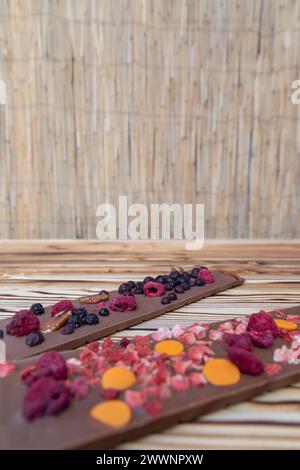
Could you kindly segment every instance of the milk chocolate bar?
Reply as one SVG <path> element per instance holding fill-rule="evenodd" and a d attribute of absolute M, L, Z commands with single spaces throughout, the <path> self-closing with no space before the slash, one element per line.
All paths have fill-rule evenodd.
<path fill-rule="evenodd" d="M 74 349 L 94 340 L 99 339 L 114 333 L 201 299 L 242 284 L 244 280 L 235 274 L 222 272 L 211 272 L 206 269 L 195 268 L 189 272 L 172 270 L 173 276 L 178 278 L 181 282 L 166 275 L 160 276 L 152 281 L 150 277 L 146 278 L 145 282 L 135 283 L 131 281 L 121 284 L 118 291 L 107 292 L 103 291 L 96 295 L 86 296 L 73 301 L 63 300 L 51 307 L 43 308 L 42 304 L 34 304 L 28 311 L 21 311 L 16 319 L 7 319 L 0 322 L 0 328 L 4 333 L 4 340 L 6 347 L 6 356 L 8 360 L 21 359 L 50 350 L 60 351 Z M 121 304 L 117 303 L 119 298 L 123 299 Z M 126 299 L 130 299 L 129 305 Z"/>
<path fill-rule="evenodd" d="M 16 363 L 17 370 L 3 379 L 0 388 L 0 449 L 105 449 L 182 422 L 190 421 L 204 414 L 292 383 L 300 379 L 300 306 L 294 308 L 268 313 L 262 311 L 249 317 L 241 317 L 228 321 L 203 325 L 195 324 L 187 328 L 176 326 L 171 329 L 162 328 L 144 337 L 138 336 L 130 340 L 124 338 L 116 344 L 109 337 L 100 345 L 95 342 L 78 351 L 60 353 L 52 352 Z"/>

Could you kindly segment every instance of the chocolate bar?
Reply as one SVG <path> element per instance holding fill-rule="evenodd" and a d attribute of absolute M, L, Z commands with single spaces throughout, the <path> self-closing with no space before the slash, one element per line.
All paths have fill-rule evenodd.
<path fill-rule="evenodd" d="M 0 322 L 0 330 L 5 333 L 3 340 L 6 346 L 6 356 L 8 360 L 21 359 L 42 353 L 49 350 L 55 350 L 60 351 L 74 349 L 94 340 L 102 338 L 188 304 L 242 284 L 244 280 L 235 274 L 222 272 L 215 272 L 211 273 L 206 269 L 195 268 L 189 273 L 173 270 L 173 276 L 186 276 L 190 281 L 179 283 L 168 280 L 168 276 L 159 276 L 157 281 L 146 278 L 147 282 L 135 283 L 131 281 L 120 286 L 118 291 L 107 292 L 103 291 L 95 295 L 82 297 L 72 302 L 66 300 L 59 302 L 53 306 L 45 308 L 40 304 L 34 304 L 30 310 L 20 312 L 13 322 L 11 318 Z M 161 286 L 161 291 L 156 292 L 152 285 Z M 124 300 L 122 305 L 115 304 L 120 297 Z M 134 304 L 131 308 L 128 304 L 127 298 Z M 203 281 L 196 274 L 200 275 L 203 271 Z M 149 293 L 146 289 L 146 295 L 143 290 L 148 286 Z M 78 312 L 77 318 L 72 312 Z M 85 321 L 81 320 L 85 314 Z"/>
<path fill-rule="evenodd" d="M 171 329 L 162 328 L 149 335 L 129 340 L 125 338 L 115 344 L 109 337 L 100 345 L 95 341 L 81 350 L 62 353 L 51 352 L 17 363 L 15 372 L 2 379 L 0 390 L 0 449 L 105 449 L 182 422 L 190 421 L 204 414 L 292 383 L 300 379 L 300 306 L 293 308 L 270 313 L 262 312 L 246 317 L 204 325 L 195 324 L 187 328 L 182 328 L 178 325 Z"/>

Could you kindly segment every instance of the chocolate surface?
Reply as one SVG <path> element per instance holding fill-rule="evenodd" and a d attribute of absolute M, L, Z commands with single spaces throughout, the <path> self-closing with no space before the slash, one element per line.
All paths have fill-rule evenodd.
<path fill-rule="evenodd" d="M 69 408 L 57 416 L 40 418 L 28 423 L 21 414 L 22 402 L 26 388 L 20 381 L 19 373 L 26 365 L 34 363 L 37 359 L 33 358 L 17 363 L 17 372 L 1 380 L 0 393 L 0 400 L 2 405 L 0 409 L 0 449 L 101 449 L 110 448 L 124 441 L 137 438 L 181 422 L 190 421 L 201 415 L 250 398 L 256 395 L 285 386 L 300 379 L 300 365 L 291 365 L 281 362 L 282 370 L 278 375 L 270 377 L 263 373 L 258 376 L 251 376 L 242 374 L 240 382 L 230 386 L 218 387 L 208 384 L 200 388 L 192 388 L 185 392 L 175 392 L 170 399 L 163 401 L 163 413 L 156 417 L 149 417 L 143 410 L 138 408 L 133 411 L 133 417 L 130 423 L 122 428 L 114 430 L 92 420 L 89 416 L 90 407 L 102 401 L 99 395 L 99 390 L 95 389 L 85 398 L 80 401 L 73 401 Z M 255 353 L 261 358 L 264 363 L 273 363 L 273 351 L 285 342 L 278 338 L 270 349 L 255 348 Z M 215 357 L 227 357 L 226 349 L 223 344 L 213 341 L 213 348 L 216 353 Z M 284 314 L 300 315 L 300 306 L 283 310 Z M 66 357 L 74 357 L 79 353 L 74 351 L 64 353 Z M 210 325 L 213 330 L 223 322 L 217 322 Z"/>
<path fill-rule="evenodd" d="M 178 294 L 178 299 L 166 305 L 161 305 L 161 297 L 150 298 L 143 295 L 136 295 L 137 307 L 136 311 L 116 312 L 110 312 L 110 315 L 106 317 L 99 317 L 99 323 L 96 325 L 85 325 L 75 330 L 73 334 L 69 335 L 62 335 L 60 330 L 45 334 L 45 341 L 39 345 L 30 347 L 25 344 L 25 337 L 16 337 L 5 334 L 3 341 L 6 343 L 6 354 L 7 360 L 12 360 L 21 359 L 42 353 L 51 350 L 61 351 L 74 349 L 94 340 L 102 338 L 165 313 L 179 308 L 185 305 L 234 287 L 241 285 L 245 281 L 235 274 L 219 272 L 213 272 L 215 278 L 215 282 L 211 284 L 207 284 L 201 287 L 196 286 L 187 291 L 182 294 Z M 75 307 L 86 307 L 89 312 L 95 313 L 99 310 L 96 305 L 90 304 L 83 304 L 76 301 L 72 301 Z M 39 317 L 42 325 L 49 321 L 51 306 L 44 309 L 45 313 Z M 10 318 L 0 322 L 0 329 L 5 330 Z M 120 294 L 116 291 L 112 291 L 109 296 L 109 300 Z"/>

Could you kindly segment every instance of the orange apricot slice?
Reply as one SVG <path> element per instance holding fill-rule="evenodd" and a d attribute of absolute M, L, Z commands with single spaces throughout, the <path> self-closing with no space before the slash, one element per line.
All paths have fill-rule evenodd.
<path fill-rule="evenodd" d="M 293 331 L 297 329 L 298 327 L 298 325 L 296 323 L 282 319 L 276 319 L 274 320 L 276 324 L 279 329 L 284 329 L 289 331 Z"/>
<path fill-rule="evenodd" d="M 124 367 L 114 366 L 109 369 L 103 374 L 101 382 L 102 388 L 106 389 L 125 390 L 133 386 L 136 382 L 136 377 L 134 373 L 128 369 Z"/>
<path fill-rule="evenodd" d="M 162 354 L 166 354 L 170 356 L 175 356 L 179 355 L 184 351 L 184 347 L 182 343 L 176 340 L 163 340 L 155 344 L 155 350 L 160 353 Z"/>
<path fill-rule="evenodd" d="M 235 366 L 229 359 L 215 358 L 217 359 L 212 359 L 205 364 L 203 369 L 203 373 L 208 382 L 214 385 L 219 386 L 226 386 L 233 385 L 239 382 L 240 378 L 240 372 L 237 366 Z"/>
<path fill-rule="evenodd" d="M 90 411 L 90 417 L 99 422 L 110 427 L 117 428 L 125 426 L 131 420 L 132 414 L 130 407 L 126 403 L 121 400 L 115 399 L 117 400 L 108 400 L 100 403 L 94 406 Z"/>

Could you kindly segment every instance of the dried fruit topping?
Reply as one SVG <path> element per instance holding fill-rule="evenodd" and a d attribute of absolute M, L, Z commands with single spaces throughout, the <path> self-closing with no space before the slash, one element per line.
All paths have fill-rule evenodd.
<path fill-rule="evenodd" d="M 122 338 L 120 341 L 120 347 L 124 349 L 130 344 L 130 340 L 126 338 Z"/>
<path fill-rule="evenodd" d="M 126 311 L 132 311 L 136 309 L 137 307 L 135 296 L 119 295 L 111 300 L 109 304 L 109 308 L 113 311 L 125 312 Z"/>
<path fill-rule="evenodd" d="M 156 416 L 161 414 L 163 410 L 163 406 L 162 406 L 161 402 L 157 401 L 148 401 L 144 406 L 144 408 L 147 414 L 151 416 Z"/>
<path fill-rule="evenodd" d="M 165 295 L 166 289 L 163 283 L 152 281 L 150 281 L 144 284 L 144 294 L 149 297 L 156 297 Z"/>
<path fill-rule="evenodd" d="M 101 389 L 100 392 L 100 396 L 103 398 L 111 400 L 112 399 L 117 399 L 120 393 L 120 391 L 119 390 L 111 389 Z"/>
<path fill-rule="evenodd" d="M 26 339 L 26 344 L 31 347 L 36 346 L 42 343 L 44 340 L 45 339 L 43 335 L 40 331 L 34 331 L 30 333 L 29 334 Z"/>
<path fill-rule="evenodd" d="M 108 309 L 104 307 L 105 308 L 100 308 L 98 312 L 98 313 L 100 316 L 104 316 L 104 317 L 109 315 L 109 311 Z"/>
<path fill-rule="evenodd" d="M 7 376 L 11 373 L 15 371 L 16 370 L 16 366 L 12 363 L 7 362 L 3 363 L 0 363 L 0 378 L 3 378 Z"/>
<path fill-rule="evenodd" d="M 42 315 L 45 311 L 45 310 L 43 306 L 41 303 L 37 303 L 33 304 L 30 308 L 30 310 L 36 315 Z"/>
<path fill-rule="evenodd" d="M 71 324 L 66 323 L 68 324 L 64 325 L 62 329 L 60 330 L 61 334 L 65 335 L 69 335 L 73 333 L 75 331 L 75 327 Z"/>
<path fill-rule="evenodd" d="M 53 305 L 51 311 L 51 316 L 53 317 L 63 312 L 72 311 L 74 307 L 71 301 L 67 300 L 62 300 Z"/>
<path fill-rule="evenodd" d="M 241 372 L 252 375 L 258 375 L 262 373 L 264 369 L 264 366 L 260 358 L 253 353 L 244 349 L 237 347 L 231 347 L 228 351 L 228 356 L 231 361 L 238 367 Z"/>
<path fill-rule="evenodd" d="M 99 323 L 99 319 L 97 315 L 93 313 L 88 313 L 86 316 L 86 324 L 89 325 L 95 325 Z"/>
<path fill-rule="evenodd" d="M 248 351 L 252 351 L 253 349 L 251 339 L 249 334 L 245 333 L 237 335 L 238 334 L 230 334 L 226 333 L 224 337 L 225 344 L 230 348 L 233 347 L 237 347 Z"/>
<path fill-rule="evenodd" d="M 28 389 L 23 402 L 23 415 L 28 420 L 32 420 L 40 416 L 47 415 L 57 415 L 68 406 L 71 398 L 70 391 L 63 381 L 58 381 L 51 377 L 43 377 L 34 382 Z"/>
<path fill-rule="evenodd" d="M 247 330 L 249 333 L 253 344 L 258 347 L 266 348 L 270 347 L 273 343 L 275 339 L 279 334 L 279 330 L 271 314 L 265 311 L 261 311 L 258 313 L 252 314 L 249 319 L 247 327 Z"/>
<path fill-rule="evenodd" d="M 58 380 L 63 380 L 67 378 L 67 365 L 65 360 L 63 356 L 59 353 L 55 351 L 51 351 L 43 354 L 40 358 L 37 364 L 38 368 L 50 370 L 51 374 Z"/>
<path fill-rule="evenodd" d="M 40 322 L 36 315 L 29 310 L 21 310 L 13 316 L 9 324 L 7 325 L 6 330 L 7 334 L 18 337 L 22 336 L 27 335 L 32 331 L 39 330 Z"/>
<path fill-rule="evenodd" d="M 72 311 L 66 311 L 68 312 L 63 312 L 53 317 L 44 325 L 42 325 L 41 330 L 44 333 L 50 333 L 58 330 L 64 326 L 67 322 L 69 318 L 72 314 Z"/>
<path fill-rule="evenodd" d="M 205 284 L 212 283 L 215 281 L 213 274 L 207 269 L 205 268 L 200 268 L 198 272 L 197 278 L 202 280 Z"/>

